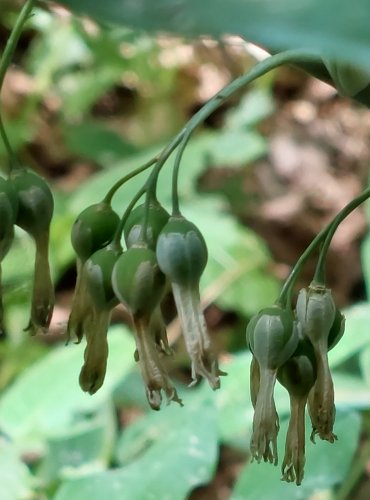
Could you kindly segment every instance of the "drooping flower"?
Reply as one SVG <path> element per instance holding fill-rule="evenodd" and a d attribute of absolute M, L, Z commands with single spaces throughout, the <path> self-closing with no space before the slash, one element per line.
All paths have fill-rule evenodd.
<path fill-rule="evenodd" d="M 313 428 L 311 439 L 314 440 L 314 437 L 317 433 L 321 439 L 331 442 L 335 441 L 336 437 L 333 431 L 335 416 L 334 391 L 333 383 L 328 362 L 328 344 L 330 333 L 334 323 L 336 315 L 336 308 L 330 291 L 324 285 L 312 282 L 307 290 L 303 288 L 299 294 L 296 307 L 297 317 L 302 329 L 303 335 L 309 339 L 313 347 L 316 359 L 317 369 L 317 378 L 308 400 L 308 406 Z"/>
<path fill-rule="evenodd" d="M 278 461 L 277 440 L 279 429 L 279 420 L 274 399 L 274 390 L 278 369 L 293 355 L 298 343 L 298 331 L 291 312 L 278 306 L 274 306 L 261 310 L 249 323 L 247 329 L 247 339 L 254 358 L 253 363 L 258 362 L 258 371 L 256 366 L 252 367 L 251 377 L 252 385 L 251 396 L 255 406 L 252 437 L 250 446 L 252 457 L 259 462 L 263 459 L 276 465 Z"/>
<path fill-rule="evenodd" d="M 193 384 L 197 382 L 199 376 L 206 378 L 213 389 L 217 389 L 221 386 L 219 376 L 225 374 L 218 368 L 218 362 L 211 344 L 200 302 L 199 282 L 207 262 L 207 249 L 203 236 L 196 226 L 181 216 L 172 216 L 162 230 L 158 238 L 156 254 L 160 268 L 170 281 L 181 324 L 187 350 L 192 363 L 192 374 Z"/>
<path fill-rule="evenodd" d="M 39 332 L 46 332 L 50 324 L 55 301 L 53 284 L 51 278 L 48 253 L 49 247 L 50 226 L 53 214 L 54 204 L 52 193 L 46 181 L 35 173 L 27 169 L 19 168 L 12 171 L 10 179 L 18 199 L 18 207 L 16 224 L 32 236 L 35 242 L 36 250 L 31 310 L 29 323 L 25 330 L 34 335 Z"/>
<path fill-rule="evenodd" d="M 285 387 L 289 393 L 290 401 L 290 418 L 285 447 L 285 454 L 281 469 L 283 475 L 282 479 L 288 482 L 295 482 L 298 486 L 303 481 L 305 461 L 305 409 L 309 393 L 315 383 L 316 377 L 316 361 L 312 346 L 308 340 L 301 340 L 294 354 L 278 371 L 278 381 Z"/>
<path fill-rule="evenodd" d="M 168 402 L 175 401 L 182 404 L 162 362 L 158 347 L 166 348 L 167 342 L 162 333 L 158 334 L 158 308 L 166 288 L 166 279 L 159 268 L 154 251 L 144 246 L 133 246 L 120 256 L 113 270 L 112 281 L 113 288 L 117 298 L 129 308 L 133 318 L 136 347 L 135 359 L 139 362 L 142 376 L 146 389 L 146 395 L 151 408 L 159 411 L 162 401 L 162 390 Z"/>

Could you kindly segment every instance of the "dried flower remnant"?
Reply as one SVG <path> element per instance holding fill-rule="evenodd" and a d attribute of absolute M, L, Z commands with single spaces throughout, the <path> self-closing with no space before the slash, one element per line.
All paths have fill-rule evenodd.
<path fill-rule="evenodd" d="M 301 340 L 295 353 L 278 371 L 278 381 L 285 387 L 289 393 L 291 411 L 285 447 L 285 454 L 282 466 L 282 479 L 288 482 L 295 482 L 300 485 L 304 476 L 305 454 L 305 409 L 309 393 L 315 383 L 316 377 L 316 359 L 311 344 L 306 340 Z"/>
<path fill-rule="evenodd" d="M 121 252 L 120 248 L 109 244 L 108 246 L 95 252 L 85 263 L 84 270 L 88 310 L 82 326 L 86 339 L 86 346 L 84 354 L 84 364 L 81 370 L 79 381 L 82 389 L 90 394 L 94 394 L 102 385 L 104 381 L 106 371 L 108 352 L 107 334 L 111 316 L 111 311 L 119 303 L 112 289 L 111 280 L 112 272 L 115 264 Z"/>
<path fill-rule="evenodd" d="M 200 302 L 199 285 L 200 279 L 206 265 L 208 256 L 205 241 L 199 229 L 192 223 L 181 216 L 172 216 L 162 230 L 158 238 L 156 254 L 160 268 L 170 281 L 185 340 L 186 347 L 192 363 L 191 367 L 193 384 L 197 382 L 199 376 L 206 378 L 213 389 L 218 389 L 220 385 L 220 376 L 225 374 L 218 368 L 218 362 L 211 344 Z"/>

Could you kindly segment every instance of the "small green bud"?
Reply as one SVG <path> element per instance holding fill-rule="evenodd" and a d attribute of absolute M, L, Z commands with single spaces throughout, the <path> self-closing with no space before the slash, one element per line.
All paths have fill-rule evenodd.
<path fill-rule="evenodd" d="M 370 83 L 370 72 L 351 63 L 331 56 L 329 57 L 323 57 L 323 61 L 328 71 L 339 94 L 344 96 L 353 97 L 366 88 Z"/>
<path fill-rule="evenodd" d="M 109 204 L 102 202 L 90 206 L 83 210 L 77 218 L 74 223 L 71 234 L 71 242 L 77 256 L 84 262 L 95 252 L 109 244 L 112 240 L 119 223 L 119 217 Z"/>
<path fill-rule="evenodd" d="M 163 208 L 161 204 L 156 201 L 152 201 L 149 206 L 147 229 L 145 237 L 145 240 L 149 248 L 155 251 L 158 237 L 163 228 L 166 224 L 170 216 L 168 212 Z M 135 208 L 130 214 L 124 228 L 124 234 L 126 243 L 128 248 L 132 247 L 139 242 L 143 227 L 145 215 L 146 205 L 142 204 Z"/>
<path fill-rule="evenodd" d="M 156 252 L 159 265 L 163 273 L 168 277 L 171 282 L 183 286 L 198 286 L 200 278 L 206 265 L 208 256 L 206 244 L 202 235 L 198 228 L 191 222 L 180 216 L 170 218 L 168 222 L 164 227 L 161 232 L 158 239 Z"/>
<path fill-rule="evenodd" d="M 155 253 L 150 249 L 143 247 L 132 247 L 122 254 L 118 259 L 113 269 L 112 280 L 113 289 L 119 301 L 127 305 L 131 311 L 133 315 L 138 316 L 144 315 L 149 317 L 161 300 L 165 291 L 166 283 L 166 279 L 159 267 L 157 262 Z"/>

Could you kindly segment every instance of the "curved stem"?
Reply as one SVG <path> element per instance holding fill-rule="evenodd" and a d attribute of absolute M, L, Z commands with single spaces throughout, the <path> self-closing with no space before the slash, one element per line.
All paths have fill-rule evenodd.
<path fill-rule="evenodd" d="M 325 283 L 325 266 L 326 258 L 329 248 L 330 244 L 335 233 L 340 223 L 356 208 L 370 197 L 370 186 L 357 197 L 350 202 L 339 212 L 330 225 L 322 247 L 320 253 L 314 277 L 314 281 L 321 283 Z"/>
<path fill-rule="evenodd" d="M 137 202 L 140 198 L 146 191 L 146 186 L 142 186 L 133 198 L 127 207 L 118 225 L 113 239 L 111 245 L 117 248 L 121 248 L 121 239 L 123 230 L 127 220 L 133 208 Z"/>
<path fill-rule="evenodd" d="M 141 173 L 149 168 L 157 162 L 159 157 L 155 155 L 155 157 L 151 159 L 143 165 L 139 167 L 123 177 L 114 184 L 110 189 L 104 198 L 103 202 L 109 204 L 111 203 L 113 197 L 120 187 L 137 175 Z"/>
<path fill-rule="evenodd" d="M 319 56 L 305 50 L 291 50 L 270 56 L 270 57 L 258 63 L 247 73 L 237 78 L 222 89 L 212 98 L 192 117 L 184 128 L 182 142 L 176 157 L 173 171 L 172 190 L 173 214 L 176 215 L 180 214 L 178 196 L 178 182 L 179 168 L 183 153 L 194 129 L 207 118 L 232 95 L 243 87 L 272 70 L 284 64 L 298 62 L 314 62 L 319 60 Z"/>
<path fill-rule="evenodd" d="M 285 282 L 283 286 L 278 299 L 277 302 L 283 305 L 291 304 L 292 291 L 296 280 L 304 265 L 310 256 L 324 240 L 324 243 L 319 258 L 314 278 L 314 281 L 320 282 L 324 282 L 323 274 L 326 255 L 333 236 L 340 223 L 356 208 L 370 197 L 370 187 L 367 187 L 361 194 L 346 205 L 318 235 L 314 238 L 310 244 L 299 258 Z"/>
<path fill-rule="evenodd" d="M 29 17 L 34 5 L 35 0 L 27 0 L 22 9 L 18 17 L 6 44 L 0 63 L 0 93 L 2 88 L 5 76 L 23 29 L 24 24 Z M 10 167 L 11 169 L 18 164 L 16 157 L 6 133 L 4 125 L 0 115 L 0 133 L 10 159 Z"/>

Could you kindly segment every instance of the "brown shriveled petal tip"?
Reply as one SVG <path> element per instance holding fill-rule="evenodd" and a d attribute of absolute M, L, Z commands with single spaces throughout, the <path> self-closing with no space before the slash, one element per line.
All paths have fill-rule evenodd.
<path fill-rule="evenodd" d="M 89 318 L 85 325 L 85 331 L 87 344 L 84 353 L 84 364 L 80 372 L 79 381 L 81 389 L 91 395 L 97 392 L 103 384 L 105 377 L 107 364 L 108 352 L 107 334 L 110 321 L 111 312 L 108 310 L 98 311 L 95 309 L 93 314 Z"/>
<path fill-rule="evenodd" d="M 279 429 L 279 420 L 274 401 L 273 394 L 276 378 L 276 373 L 270 370 L 261 370 L 260 387 L 258 392 L 253 422 L 253 430 L 250 447 L 252 459 L 259 462 L 263 459 L 265 462 L 269 462 L 277 465 L 278 461 L 277 440 Z"/>
<path fill-rule="evenodd" d="M 182 401 L 178 396 L 177 392 L 172 383 L 163 365 L 158 351 L 153 333 L 151 330 L 151 317 L 134 316 L 135 340 L 137 348 L 135 352 L 135 359 L 139 362 L 143 380 L 145 385 L 148 402 L 152 409 L 159 410 L 162 403 L 162 390 L 164 393 L 169 404 L 173 400 L 182 406 Z"/>

